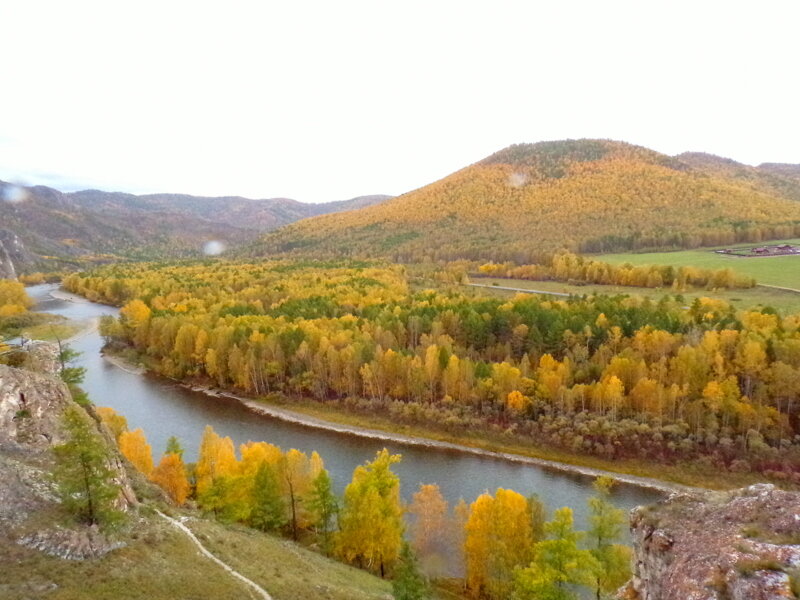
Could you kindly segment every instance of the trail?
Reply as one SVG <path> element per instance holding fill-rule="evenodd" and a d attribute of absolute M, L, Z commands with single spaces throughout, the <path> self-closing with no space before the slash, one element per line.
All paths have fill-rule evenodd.
<path fill-rule="evenodd" d="M 499 290 L 512 291 L 522 293 L 538 294 L 565 297 L 569 297 L 573 295 L 568 293 L 547 291 L 531 289 L 510 287 L 472 283 L 466 283 L 461 285 Z"/>
<path fill-rule="evenodd" d="M 216 557 L 207 549 L 202 544 L 188 527 L 179 521 L 168 516 L 156 509 L 156 513 L 164 519 L 180 530 L 195 544 L 202 554 L 222 567 L 224 570 L 250 587 L 264 600 L 273 600 L 269 593 L 260 586 L 237 571 Z"/>

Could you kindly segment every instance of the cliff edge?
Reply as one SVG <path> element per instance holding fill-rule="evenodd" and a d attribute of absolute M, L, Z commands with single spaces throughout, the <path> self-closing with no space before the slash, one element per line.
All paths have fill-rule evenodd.
<path fill-rule="evenodd" d="M 770 484 L 758 484 L 740 490 L 692 495 L 675 494 L 661 503 L 635 509 L 630 517 L 634 549 L 634 577 L 619 594 L 619 598 L 635 600 L 781 600 L 798 598 L 800 591 L 800 493 L 783 491 Z"/>

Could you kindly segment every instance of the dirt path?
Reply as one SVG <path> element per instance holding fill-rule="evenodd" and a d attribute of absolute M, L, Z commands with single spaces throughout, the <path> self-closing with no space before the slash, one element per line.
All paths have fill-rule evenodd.
<path fill-rule="evenodd" d="M 207 549 L 203 545 L 189 528 L 181 522 L 166 515 L 157 510 L 155 512 L 161 517 L 183 532 L 196 546 L 202 554 L 220 566 L 232 576 L 238 579 L 251 588 L 258 596 L 264 600 L 273 600 L 269 593 L 256 583 L 241 574 L 215 556 Z"/>

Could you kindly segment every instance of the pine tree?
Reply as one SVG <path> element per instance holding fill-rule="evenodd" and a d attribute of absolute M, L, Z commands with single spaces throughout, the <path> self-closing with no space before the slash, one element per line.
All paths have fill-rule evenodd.
<path fill-rule="evenodd" d="M 330 548 L 330 538 L 333 528 L 333 521 L 339 510 L 339 503 L 332 489 L 332 481 L 327 470 L 322 469 L 312 483 L 312 488 L 308 495 L 307 504 L 312 516 L 312 523 L 318 534 L 322 536 L 322 546 L 327 555 Z"/>
<path fill-rule="evenodd" d="M 605 595 L 610 595 L 630 578 L 631 571 L 630 567 L 631 551 L 629 547 L 615 543 L 621 536 L 625 520 L 625 514 L 623 510 L 615 508 L 608 499 L 614 480 L 609 477 L 600 477 L 593 483 L 597 496 L 588 499 L 590 514 L 590 527 L 587 533 L 592 555 L 597 559 L 598 567 L 595 573 L 595 598 L 599 600 Z"/>
<path fill-rule="evenodd" d="M 575 587 L 590 585 L 593 581 L 595 572 L 598 567 L 596 559 L 589 550 L 580 549 L 578 544 L 584 535 L 573 530 L 573 517 L 571 509 L 565 507 L 555 511 L 553 520 L 545 524 L 544 529 L 548 538 L 534 545 L 534 558 L 529 567 L 516 571 L 514 586 L 515 597 L 519 600 L 576 600 L 578 596 Z"/>
<path fill-rule="evenodd" d="M 179 440 L 176 436 L 171 436 L 167 442 L 165 454 L 173 454 L 178 455 L 183 460 L 184 450 Z"/>
<path fill-rule="evenodd" d="M 113 504 L 119 495 L 119 488 L 114 482 L 114 473 L 109 466 L 109 451 L 81 408 L 74 406 L 65 411 L 63 422 L 69 440 L 53 448 L 57 462 L 54 471 L 54 476 L 63 505 L 80 521 L 88 524 L 104 526 L 113 526 L 122 519 L 123 515 Z"/>
<path fill-rule="evenodd" d="M 429 587 L 419 568 L 416 557 L 408 544 L 404 542 L 400 554 L 395 570 L 392 586 L 393 596 L 395 600 L 427 600 L 430 596 Z"/>
<path fill-rule="evenodd" d="M 250 514 L 250 522 L 252 526 L 264 531 L 277 531 L 287 524 L 286 506 L 280 491 L 280 486 L 273 466 L 263 461 L 259 466 L 254 477 L 252 495 L 252 508 Z"/>

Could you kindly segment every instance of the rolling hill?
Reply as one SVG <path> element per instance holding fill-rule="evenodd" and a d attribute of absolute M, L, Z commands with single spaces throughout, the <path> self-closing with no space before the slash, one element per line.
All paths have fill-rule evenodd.
<path fill-rule="evenodd" d="M 527 262 L 560 248 L 588 252 L 694 247 L 796 235 L 800 221 L 800 179 L 794 176 L 794 166 L 751 167 L 709 155 L 693 153 L 672 157 L 638 146 L 608 140 L 569 140 L 511 146 L 432 184 L 378 205 L 353 211 L 306 219 L 270 233 L 247 250 L 250 255 L 285 254 L 360 256 L 381 256 L 403 261 L 426 259 L 488 259 Z"/>
<path fill-rule="evenodd" d="M 229 245 L 243 244 L 256 239 L 259 234 L 306 217 L 370 205 L 385 200 L 388 196 L 367 196 L 345 201 L 313 204 L 284 199 L 251 200 L 239 197 L 212 198 L 173 194 L 160 194 L 141 196 L 92 190 L 66 193 L 44 186 L 20 188 L 0 181 L 0 260 L 14 266 L 16 271 L 45 270 L 79 267 L 88 264 L 124 258 L 147 259 L 199 256 L 205 243 L 214 239 Z M 13 272 L 7 265 L 2 271 Z"/>

